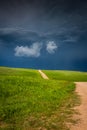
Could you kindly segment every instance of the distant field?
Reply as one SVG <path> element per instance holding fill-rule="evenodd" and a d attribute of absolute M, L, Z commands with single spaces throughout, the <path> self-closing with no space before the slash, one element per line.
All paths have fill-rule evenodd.
<path fill-rule="evenodd" d="M 0 75 L 3 76 L 27 76 L 33 78 L 37 77 L 35 78 L 41 78 L 39 72 L 38 74 L 37 70 L 29 69 L 15 68 L 1 67 L 0 68 Z"/>
<path fill-rule="evenodd" d="M 23 69 L 8 68 L 4 67 L 0 67 L 0 129 L 24 130 L 69 130 L 66 124 L 71 123 L 75 123 L 75 121 L 71 119 L 74 112 L 73 107 L 78 104 L 78 97 L 74 91 L 75 87 L 74 83 L 67 81 L 47 80 L 42 79 L 40 75 L 37 70 Z"/>
<path fill-rule="evenodd" d="M 87 72 L 83 72 L 69 71 L 65 71 L 51 70 L 53 71 L 49 70 L 45 70 L 42 72 L 46 73 L 47 76 L 51 79 L 57 80 L 61 80 L 74 81 L 87 81 Z"/>

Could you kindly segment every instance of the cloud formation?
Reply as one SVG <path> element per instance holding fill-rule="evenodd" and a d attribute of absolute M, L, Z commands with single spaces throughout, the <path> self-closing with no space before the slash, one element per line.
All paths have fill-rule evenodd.
<path fill-rule="evenodd" d="M 42 47 L 42 44 L 37 42 L 38 43 L 33 43 L 30 47 L 26 46 L 17 46 L 15 49 L 15 56 L 19 56 L 20 57 L 24 56 L 29 57 L 39 57 L 40 56 L 40 52 Z"/>
<path fill-rule="evenodd" d="M 46 50 L 49 51 L 47 52 L 51 54 L 54 53 L 57 48 L 58 47 L 54 41 L 50 41 L 47 43 Z"/>
<path fill-rule="evenodd" d="M 30 46 L 16 46 L 14 50 L 15 52 L 15 56 L 20 57 L 24 57 L 22 56 L 27 57 L 39 57 L 41 54 L 41 49 L 44 47 L 42 43 L 36 42 L 34 43 Z M 47 41 L 46 47 L 47 48 L 45 48 L 47 52 L 51 54 L 55 53 L 55 51 L 57 48 L 58 47 L 54 41 L 49 41 L 48 43 Z"/>

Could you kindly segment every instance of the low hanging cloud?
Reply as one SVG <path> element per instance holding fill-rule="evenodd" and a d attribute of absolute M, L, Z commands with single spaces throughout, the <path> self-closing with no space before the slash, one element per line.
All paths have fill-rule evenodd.
<path fill-rule="evenodd" d="M 55 51 L 58 47 L 54 41 L 50 41 L 47 43 L 46 50 L 49 52 L 47 53 L 53 54 L 51 53 L 55 53 Z"/>
<path fill-rule="evenodd" d="M 42 47 L 42 44 L 37 42 L 38 43 L 33 43 L 30 47 L 26 46 L 18 46 L 14 49 L 15 51 L 15 56 L 19 56 L 20 57 L 24 56 L 29 57 L 39 57 L 40 56 L 40 52 Z"/>

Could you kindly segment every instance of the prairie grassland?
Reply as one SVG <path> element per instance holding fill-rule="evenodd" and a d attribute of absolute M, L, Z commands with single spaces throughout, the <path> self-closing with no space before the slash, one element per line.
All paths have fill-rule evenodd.
<path fill-rule="evenodd" d="M 65 71 L 51 70 L 44 70 L 43 72 L 47 74 L 47 75 L 50 79 L 59 80 L 64 80 L 76 82 L 76 81 L 79 82 L 80 81 L 81 82 L 82 81 L 87 82 L 87 72 L 83 72 L 69 71 Z"/>
<path fill-rule="evenodd" d="M 76 121 L 72 120 L 72 116 L 75 112 L 73 108 L 76 105 L 78 105 L 78 97 L 76 93 L 75 92 L 75 87 L 74 83 L 67 81 L 47 80 L 42 79 L 40 75 L 37 70 L 23 69 L 8 68 L 4 67 L 0 67 L 0 129 L 4 129 L 21 130 L 69 130 L 69 129 L 66 124 L 73 123 Z"/>

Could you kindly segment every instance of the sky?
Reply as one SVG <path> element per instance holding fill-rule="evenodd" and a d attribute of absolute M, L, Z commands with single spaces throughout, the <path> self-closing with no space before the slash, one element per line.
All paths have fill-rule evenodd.
<path fill-rule="evenodd" d="M 26 68 L 41 69 L 62 70 L 68 70 L 87 71 L 87 0 L 0 0 L 0 66 L 18 67 Z"/>

